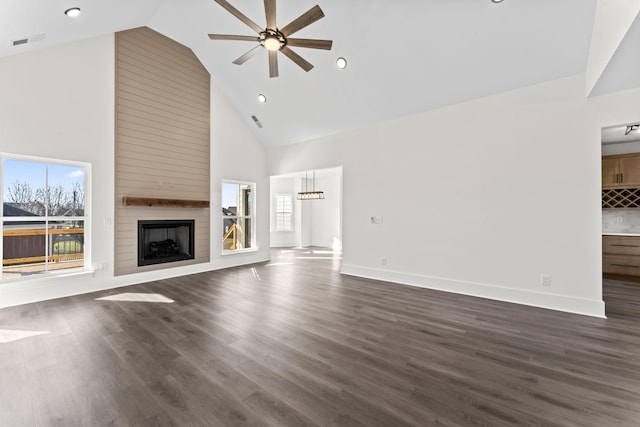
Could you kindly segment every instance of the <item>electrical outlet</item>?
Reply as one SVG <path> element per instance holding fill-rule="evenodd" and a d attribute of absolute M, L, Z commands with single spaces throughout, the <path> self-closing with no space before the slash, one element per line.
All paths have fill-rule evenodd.
<path fill-rule="evenodd" d="M 384 257 L 379 261 L 381 261 L 381 265 L 387 265 L 387 259 L 388 258 Z"/>
<path fill-rule="evenodd" d="M 540 285 L 545 286 L 551 286 L 551 276 L 546 274 L 541 274 L 540 277 Z"/>
<path fill-rule="evenodd" d="M 623 223 L 624 221 L 624 217 L 622 216 L 617 216 L 616 219 L 616 223 Z"/>

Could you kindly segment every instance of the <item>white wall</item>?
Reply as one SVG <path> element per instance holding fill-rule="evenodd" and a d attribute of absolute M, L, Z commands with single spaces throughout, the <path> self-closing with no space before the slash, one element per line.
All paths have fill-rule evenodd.
<path fill-rule="evenodd" d="M 212 250 L 210 263 L 117 277 L 113 277 L 113 229 L 109 222 L 114 216 L 114 198 L 114 36 L 108 35 L 58 47 L 40 50 L 0 59 L 0 152 L 90 162 L 92 171 L 91 226 L 91 265 L 106 264 L 106 271 L 59 277 L 44 277 L 0 283 L 0 307 L 8 306 L 141 282 L 269 259 L 268 200 L 269 188 L 264 149 L 242 122 L 224 95 L 213 85 L 211 97 L 212 123 L 211 174 Z M 217 230 L 221 227 L 220 183 L 222 178 L 256 182 L 257 194 L 256 206 L 258 218 L 257 251 L 245 254 L 221 255 Z"/>
<path fill-rule="evenodd" d="M 212 235 L 212 244 L 211 253 L 212 265 L 216 268 L 246 264 L 270 259 L 269 230 L 270 189 L 266 160 L 266 153 L 262 144 L 245 125 L 246 121 L 241 118 L 228 99 L 212 79 L 212 95 L 211 100 L 212 120 L 211 127 L 212 141 L 211 186 L 212 190 L 211 205 L 212 221 L 211 225 Z M 221 249 L 222 229 L 222 213 L 221 188 L 222 180 L 232 180 L 256 183 L 254 205 L 255 203 L 257 240 L 256 252 L 227 254 L 222 255 Z"/>
<path fill-rule="evenodd" d="M 324 200 L 301 201 L 302 209 L 309 211 L 309 227 L 307 231 L 309 234 L 309 245 L 313 246 L 328 247 L 333 247 L 336 241 L 341 243 L 342 238 L 341 221 L 341 175 L 331 175 L 316 178 L 316 190 L 323 191 L 325 196 Z"/>
<path fill-rule="evenodd" d="M 629 91 L 595 99 L 584 99 L 584 79 L 581 75 L 387 122 L 313 141 L 276 148 L 269 152 L 270 174 L 286 174 L 292 167 L 309 170 L 339 164 L 343 165 L 343 273 L 380 279 L 597 316 L 604 316 L 601 287 L 601 262 L 600 139 L 601 127 L 635 120 L 640 107 L 640 90 Z M 551 287 L 540 286 L 540 274 L 551 275 Z M 370 216 L 383 216 L 383 224 L 370 224 Z M 387 259 L 387 265 L 380 265 L 383 257 Z"/>
<path fill-rule="evenodd" d="M 60 294 L 73 294 L 80 290 L 104 287 L 104 277 L 112 276 L 113 260 L 113 228 L 104 222 L 113 219 L 114 205 L 114 36 L 110 35 L 76 43 L 0 59 L 0 152 L 90 162 L 92 175 L 90 212 L 91 236 L 91 258 L 94 265 L 101 263 L 107 264 L 108 272 L 100 272 L 94 279 L 91 275 L 0 283 L 0 307 L 34 300 L 50 298 Z"/>

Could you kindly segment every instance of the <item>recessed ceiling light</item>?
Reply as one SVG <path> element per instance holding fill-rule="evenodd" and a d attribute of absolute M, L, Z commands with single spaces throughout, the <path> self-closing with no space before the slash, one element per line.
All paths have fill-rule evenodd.
<path fill-rule="evenodd" d="M 345 69 L 347 66 L 347 61 L 344 57 L 340 57 L 336 59 L 336 64 L 339 69 Z"/>
<path fill-rule="evenodd" d="M 64 14 L 69 17 L 75 17 L 79 16 L 81 11 L 80 8 L 76 7 L 75 7 L 65 10 Z"/>
<path fill-rule="evenodd" d="M 263 94 L 259 94 L 257 98 L 260 103 L 266 103 L 267 101 L 267 99 L 265 95 Z"/>
<path fill-rule="evenodd" d="M 504 0 L 490 0 L 494 3 L 500 3 Z"/>

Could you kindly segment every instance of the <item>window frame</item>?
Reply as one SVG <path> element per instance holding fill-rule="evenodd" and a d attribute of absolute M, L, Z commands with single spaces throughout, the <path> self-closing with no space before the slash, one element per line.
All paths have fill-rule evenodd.
<path fill-rule="evenodd" d="M 230 219 L 234 220 L 243 219 L 249 219 L 251 224 L 250 230 L 251 238 L 250 243 L 251 247 L 247 248 L 228 250 L 224 250 L 224 240 L 220 241 L 220 253 L 225 256 L 233 254 L 251 252 L 257 251 L 256 242 L 256 202 L 257 186 L 255 182 L 235 180 L 233 179 L 222 179 L 220 184 L 221 194 L 220 196 L 221 208 L 224 204 L 222 199 L 223 195 L 223 191 L 222 189 L 225 184 L 232 184 L 240 186 L 246 185 L 251 187 L 251 194 L 249 210 L 250 214 L 246 215 L 221 215 L 221 229 L 224 235 L 226 233 L 225 228 L 225 219 Z"/>
<path fill-rule="evenodd" d="M 78 161 L 0 152 L 0 202 L 0 216 L 3 226 L 0 236 L 0 259 L 4 260 L 4 223 L 32 221 L 44 222 L 47 229 L 50 223 L 70 220 L 83 222 L 83 264 L 81 268 L 45 270 L 32 275 L 17 277 L 4 278 L 4 264 L 0 270 L 0 282 L 19 281 L 55 276 L 61 276 L 92 271 L 91 264 L 92 243 L 91 238 L 91 214 L 90 210 L 91 204 L 91 163 Z M 18 216 L 4 217 L 4 179 L 4 160 L 11 160 L 36 163 L 47 165 L 56 165 L 82 168 L 84 172 L 84 214 L 80 216 L 51 216 L 47 215 L 35 217 L 29 216 Z"/>

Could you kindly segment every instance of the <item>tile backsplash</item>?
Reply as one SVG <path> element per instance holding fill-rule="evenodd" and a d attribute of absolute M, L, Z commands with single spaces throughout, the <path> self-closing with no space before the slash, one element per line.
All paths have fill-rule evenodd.
<path fill-rule="evenodd" d="M 635 233 L 640 234 L 640 210 L 628 210 L 602 209 L 602 229 L 603 233 Z"/>

